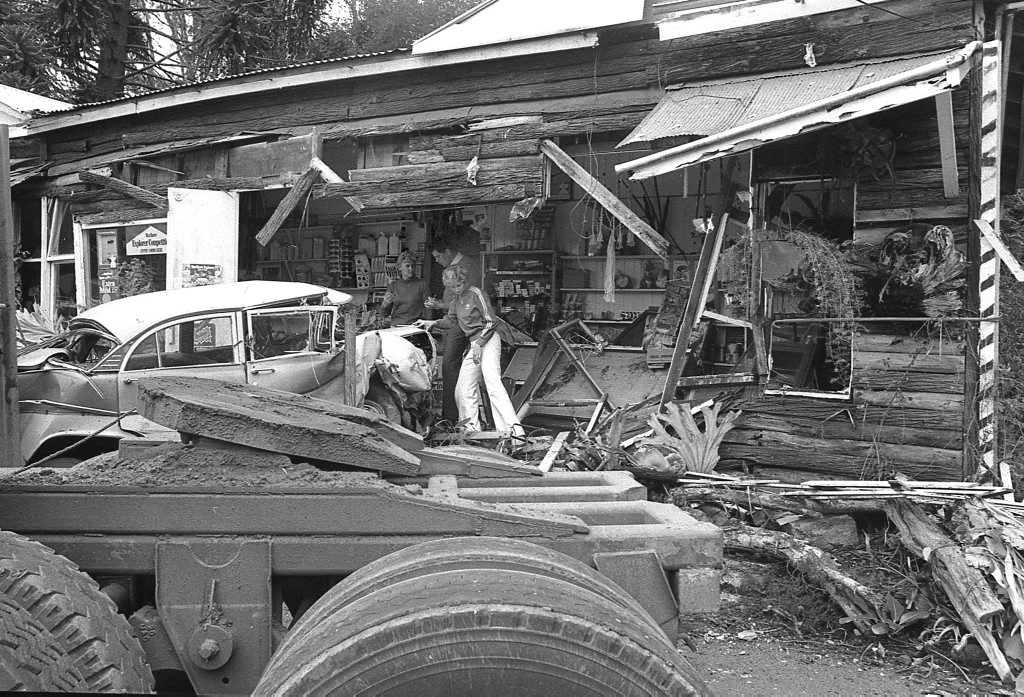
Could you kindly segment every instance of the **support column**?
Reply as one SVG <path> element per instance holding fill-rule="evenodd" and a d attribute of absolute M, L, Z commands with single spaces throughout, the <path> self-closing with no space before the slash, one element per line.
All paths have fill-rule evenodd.
<path fill-rule="evenodd" d="M 973 209 L 971 218 L 982 220 L 999 234 L 1000 155 L 1001 44 L 998 40 L 984 43 L 981 60 L 979 116 L 973 128 L 979 149 L 977 162 L 980 176 L 976 214 Z M 996 404 L 998 393 L 997 377 L 999 330 L 998 321 L 980 321 L 976 338 L 977 380 L 973 414 L 976 425 L 974 464 L 977 476 L 998 481 Z M 976 251 L 975 261 L 978 265 L 976 291 L 978 316 L 982 318 L 999 316 L 1000 260 L 992 244 L 975 226 L 971 225 L 971 244 Z"/>
<path fill-rule="evenodd" d="M 20 450 L 17 380 L 15 285 L 13 252 L 14 246 L 14 222 L 11 196 L 9 130 L 7 125 L 0 124 L 0 400 L 0 466 L 15 467 L 23 465 Z"/>

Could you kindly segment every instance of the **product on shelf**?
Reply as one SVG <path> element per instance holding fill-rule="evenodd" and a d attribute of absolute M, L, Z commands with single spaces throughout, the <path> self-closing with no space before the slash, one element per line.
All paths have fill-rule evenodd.
<path fill-rule="evenodd" d="M 360 251 L 355 253 L 354 258 L 354 263 L 356 283 L 356 287 L 361 289 L 371 287 L 371 279 L 370 260 L 368 256 L 365 252 Z"/>

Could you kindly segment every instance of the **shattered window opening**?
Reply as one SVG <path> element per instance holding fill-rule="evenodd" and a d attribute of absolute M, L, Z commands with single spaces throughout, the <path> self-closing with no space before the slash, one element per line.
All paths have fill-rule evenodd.
<path fill-rule="evenodd" d="M 850 394 L 853 322 L 790 323 L 784 320 L 818 317 L 843 318 L 859 315 L 860 304 L 856 281 L 844 259 L 853 238 L 854 184 L 848 181 L 821 179 L 799 181 L 769 181 L 761 184 L 761 218 L 764 222 L 762 252 L 761 281 L 768 332 L 769 377 L 766 390 L 844 396 Z"/>
<path fill-rule="evenodd" d="M 253 360 L 261 360 L 289 354 L 313 352 L 318 353 L 331 352 L 335 348 L 334 337 L 335 314 L 333 310 L 309 308 L 290 308 L 292 309 L 269 311 L 254 311 L 249 314 L 250 329 L 249 338 L 249 351 Z"/>

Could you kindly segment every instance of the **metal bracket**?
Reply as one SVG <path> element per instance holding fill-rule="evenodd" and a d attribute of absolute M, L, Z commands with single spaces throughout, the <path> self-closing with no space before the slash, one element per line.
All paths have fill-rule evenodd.
<path fill-rule="evenodd" d="M 186 541 L 158 542 L 156 550 L 157 589 L 156 598 L 161 620 L 187 674 L 199 694 L 252 693 L 272 651 L 271 544 L 269 540 L 239 539 L 212 540 L 192 538 Z"/>

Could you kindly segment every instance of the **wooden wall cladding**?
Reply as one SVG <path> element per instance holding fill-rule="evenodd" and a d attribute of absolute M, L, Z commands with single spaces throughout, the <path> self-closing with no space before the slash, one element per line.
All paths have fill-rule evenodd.
<path fill-rule="evenodd" d="M 856 337 L 853 354 L 853 394 L 850 401 L 776 395 L 748 398 L 740 407 L 744 412 L 735 429 L 728 434 L 720 450 L 723 460 L 743 460 L 763 466 L 814 471 L 851 478 L 887 478 L 894 470 L 916 479 L 959 480 L 961 473 L 964 413 L 964 347 L 962 341 L 946 338 L 919 338 L 889 335 L 866 334 Z"/>

